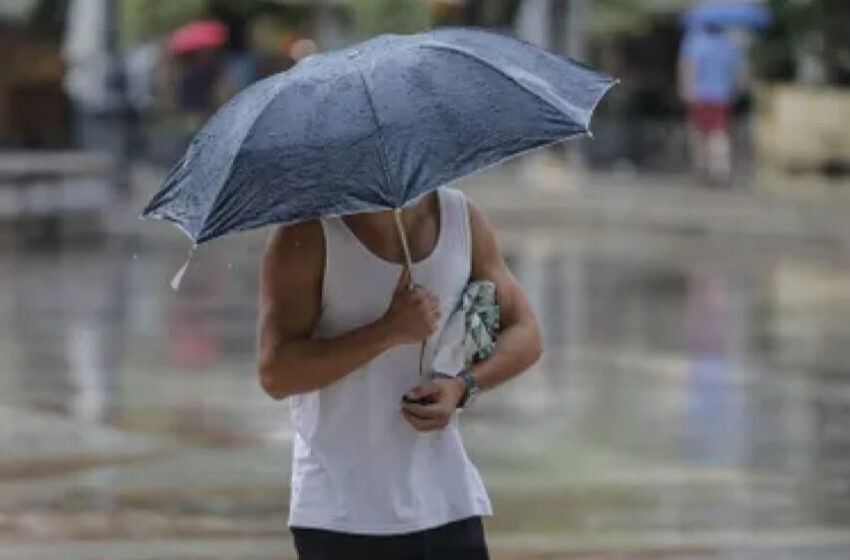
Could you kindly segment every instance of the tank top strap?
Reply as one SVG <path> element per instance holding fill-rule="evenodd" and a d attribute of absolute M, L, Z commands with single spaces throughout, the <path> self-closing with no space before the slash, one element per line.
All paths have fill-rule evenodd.
<path fill-rule="evenodd" d="M 340 289 L 340 272 L 346 270 L 354 259 L 353 255 L 357 247 L 353 246 L 349 233 L 341 217 L 326 217 L 320 219 L 324 237 L 325 255 L 322 294 L 323 292 L 323 305 L 327 303 L 334 293 Z"/>
<path fill-rule="evenodd" d="M 463 192 L 455 189 L 445 187 L 440 189 L 440 193 L 443 200 L 444 216 L 445 220 L 441 227 L 445 228 L 446 241 L 454 246 L 453 250 L 469 255 L 471 250 L 471 241 L 468 202 Z"/>
<path fill-rule="evenodd" d="M 326 217 L 320 219 L 324 235 L 326 256 L 327 260 L 336 260 L 337 256 L 349 254 L 353 247 L 357 249 L 354 236 L 343 221 L 342 217 Z"/>

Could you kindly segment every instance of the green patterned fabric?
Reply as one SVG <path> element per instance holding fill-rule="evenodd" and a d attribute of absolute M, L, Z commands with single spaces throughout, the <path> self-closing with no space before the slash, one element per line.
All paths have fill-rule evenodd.
<path fill-rule="evenodd" d="M 494 283 L 489 281 L 470 282 L 461 295 L 459 301 L 434 349 L 431 367 L 433 373 L 448 375 L 456 375 L 471 365 L 489 357 L 495 347 L 500 327 L 500 312 Z"/>
<path fill-rule="evenodd" d="M 467 366 L 489 357 L 496 343 L 499 326 L 500 311 L 496 296 L 495 284 L 489 281 L 471 282 L 463 292 L 458 310 L 464 315 L 466 328 L 464 343 L 467 349 Z"/>

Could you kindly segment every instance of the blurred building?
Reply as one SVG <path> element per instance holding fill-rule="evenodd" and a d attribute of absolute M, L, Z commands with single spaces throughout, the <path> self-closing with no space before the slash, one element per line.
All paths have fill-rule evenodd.
<path fill-rule="evenodd" d="M 680 14 L 697 0 L 181 0 L 3 0 L 0 4 L 0 45 L 9 56 L 9 69 L 0 76 L 0 144 L 38 146 L 90 145 L 104 121 L 129 108 L 142 117 L 148 148 L 161 151 L 159 161 L 172 162 L 198 125 L 198 119 L 183 120 L 176 96 L 166 43 L 169 33 L 185 23 L 212 18 L 227 25 L 229 38 L 220 55 L 227 69 L 212 108 L 254 80 L 287 69 L 306 53 L 339 48 L 372 34 L 389 31 L 410 32 L 433 26 L 470 25 L 508 31 L 536 44 L 587 63 L 619 78 L 622 82 L 602 104 L 594 121 L 596 141 L 583 146 L 592 166 L 684 170 L 686 160 L 686 132 L 683 126 L 684 109 L 676 88 L 677 55 L 683 32 Z M 752 56 L 755 81 L 801 82 L 822 88 L 850 83 L 846 24 L 850 4 L 841 0 L 763 0 L 775 11 L 776 24 L 760 37 Z M 833 130 L 811 133 L 829 139 L 829 159 L 843 151 L 834 147 L 846 141 Z M 748 93 L 738 100 L 736 115 L 748 117 L 756 98 Z M 746 120 L 739 119 L 742 144 L 748 145 Z M 842 95 L 830 95 L 824 102 L 832 107 Z M 782 153 L 804 152 L 793 145 Z"/>
<path fill-rule="evenodd" d="M 0 5 L 0 50 L 4 57 L 4 69 L 0 76 L 0 146 L 58 147 L 65 146 L 69 139 L 69 109 L 62 85 L 66 68 L 59 52 L 59 45 L 64 8 L 62 2 L 39 2 L 35 0 L 4 0 Z"/>

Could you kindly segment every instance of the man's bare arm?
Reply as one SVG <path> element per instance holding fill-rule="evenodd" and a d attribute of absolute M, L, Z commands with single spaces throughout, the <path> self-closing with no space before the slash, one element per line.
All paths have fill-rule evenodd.
<path fill-rule="evenodd" d="M 470 217 L 472 240 L 472 280 L 489 280 L 494 282 L 500 307 L 501 330 L 495 347 L 491 356 L 468 370 L 474 377 L 476 386 L 482 389 L 490 389 L 520 374 L 536 362 L 542 354 L 542 336 L 540 326 L 520 285 L 508 269 L 504 261 L 494 233 L 482 212 L 470 203 Z M 437 378 L 416 388 L 408 396 L 412 399 L 429 398 L 433 400 L 432 404 L 405 403 L 402 408 L 402 414 L 415 429 L 425 432 L 443 429 L 455 411 L 458 403 L 465 391 L 466 383 L 460 378 Z"/>
<path fill-rule="evenodd" d="M 484 390 L 494 387 L 523 372 L 535 363 L 542 356 L 543 346 L 541 328 L 524 291 L 505 263 L 493 229 L 480 209 L 470 202 L 470 217 L 472 240 L 472 280 L 489 280 L 494 282 L 500 307 L 501 330 L 494 351 L 488 359 L 477 364 L 470 369 L 478 387 Z"/>
<path fill-rule="evenodd" d="M 261 270 L 258 335 L 258 366 L 260 383 L 267 394 L 276 400 L 326 387 L 364 365 L 393 346 L 417 342 L 426 338 L 436 329 L 438 314 L 436 300 L 423 289 L 407 290 L 408 272 L 403 273 L 399 281 L 399 287 L 388 312 L 373 322 L 337 337 L 328 339 L 313 339 L 313 333 L 321 316 L 322 280 L 324 269 L 324 241 L 320 222 L 308 222 L 278 229 L 267 246 Z"/>

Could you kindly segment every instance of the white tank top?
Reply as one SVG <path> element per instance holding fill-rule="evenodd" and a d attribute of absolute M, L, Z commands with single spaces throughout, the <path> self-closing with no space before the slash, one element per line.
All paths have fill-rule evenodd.
<path fill-rule="evenodd" d="M 420 434 L 405 421 L 400 411 L 402 395 L 422 382 L 419 373 L 419 344 L 395 347 L 325 389 L 291 398 L 295 431 L 289 525 L 360 534 L 396 534 L 423 530 L 468 517 L 491 515 L 491 506 L 478 472 L 467 457 L 458 428 L 457 414 L 443 431 Z M 363 245 L 340 218 L 322 219 L 326 251 L 322 313 L 314 336 L 322 338 L 333 337 L 376 320 L 387 310 L 402 267 L 380 258 Z M 470 236 L 467 204 L 462 192 L 441 188 L 438 193 L 441 216 L 439 238 L 431 254 L 412 266 L 413 279 L 439 297 L 442 309 L 442 325 L 431 341 L 437 340 L 470 277 Z M 435 349 L 429 347 L 426 353 L 426 372 Z"/>

